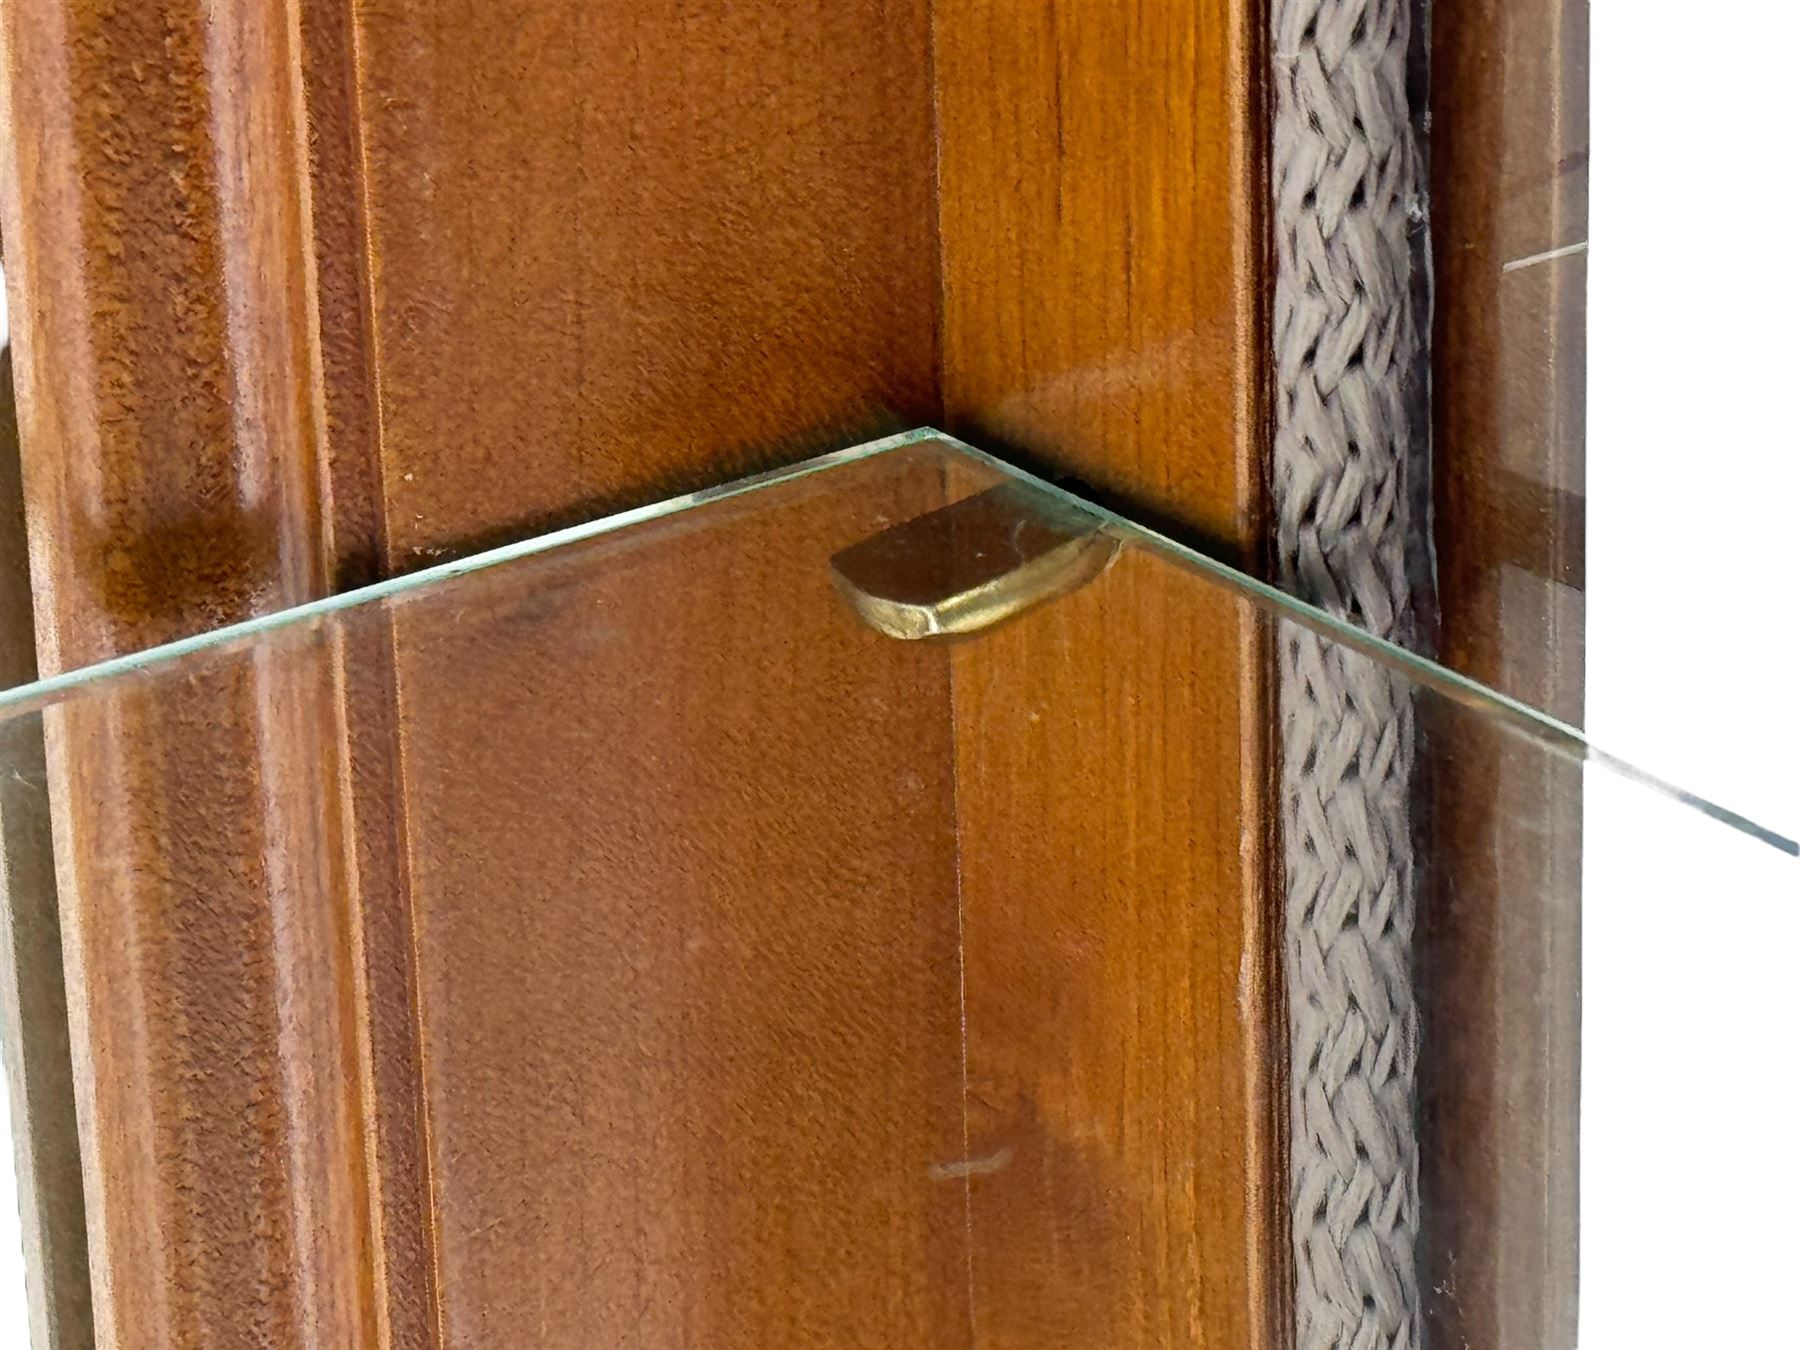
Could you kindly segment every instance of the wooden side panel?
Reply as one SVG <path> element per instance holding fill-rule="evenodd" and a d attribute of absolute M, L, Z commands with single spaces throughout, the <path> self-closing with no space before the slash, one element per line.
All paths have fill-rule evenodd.
<path fill-rule="evenodd" d="M 7 141 L 5 234 L 41 667 L 55 671 L 202 629 L 316 593 L 322 584 L 305 273 L 287 36 L 278 9 L 252 4 L 211 19 L 199 0 L 168 0 L 124 8 L 68 3 L 7 6 L 4 19 Z"/>
<path fill-rule="evenodd" d="M 972 1157 L 993 1164 L 971 1180 L 978 1344 L 1022 1347 L 1266 1345 L 1278 1336 L 1269 1302 L 1281 1271 L 1267 1098 L 1275 1067 L 1260 876 L 1266 819 L 1237 795 L 1258 773 L 1248 748 L 1244 684 L 1216 672 L 1255 659 L 1243 607 L 1133 552 L 1091 586 L 957 652 L 959 811 L 966 920 Z"/>
<path fill-rule="evenodd" d="M 366 1206 L 362 1192 L 354 1023 L 346 972 L 349 945 L 330 759 L 319 755 L 334 726 L 326 663 L 300 653 L 268 664 L 242 657 L 219 663 L 177 687 L 114 693 L 46 718 L 87 1201 L 97 1337 L 106 1345 L 215 1344 L 243 1334 L 275 1345 L 359 1345 L 370 1330 Z"/>
<path fill-rule="evenodd" d="M 9 271 L 26 361 L 27 470 L 45 665 L 74 663 L 212 625 L 371 575 L 937 414 L 936 252 L 926 6 L 638 6 L 603 17 L 580 5 L 335 5 L 209 7 L 172 0 L 127 11 L 69 2 L 7 10 Z M 151 1344 L 253 1333 L 283 1342 L 426 1344 L 440 1336 L 434 1269 L 461 1212 L 431 1213 L 420 1101 L 411 879 L 405 801 L 400 671 L 421 672 L 402 636 L 361 631 L 339 652 L 214 672 L 209 687 L 68 716 L 58 738 L 66 895 L 102 1339 Z M 513 888 L 556 882 L 530 847 L 495 855 Z M 425 959 L 451 969 L 467 954 L 443 925 Z M 501 672 L 460 692 L 476 706 L 505 703 Z M 553 795 L 541 803 L 545 831 L 579 805 Z"/>
<path fill-rule="evenodd" d="M 1246 615 L 1196 610 L 1192 586 L 1129 559 L 1089 589 L 956 652 L 955 686 L 970 1023 L 971 1155 L 994 1163 L 972 1180 L 978 1343 L 999 1346 L 1270 1345 L 1283 1323 L 1276 1306 L 1286 1282 L 1273 1110 L 1283 1036 L 1274 998 L 1267 865 L 1265 653 Z M 944 390 L 949 429 L 1053 473 L 1078 475 L 1107 497 L 1233 558 L 1254 559 L 1262 504 L 1263 392 L 1258 7 L 1243 3 L 1076 5 L 947 0 L 937 8 L 944 282 Z"/>
<path fill-rule="evenodd" d="M 357 1093 L 334 792 L 336 703 L 324 656 L 283 663 L 225 662 L 183 688 L 125 693 L 45 719 L 97 1336 L 102 1345 L 359 1344 L 367 1327 L 366 1220 L 360 1192 Z M 6 149 L 1 180 L 41 667 L 52 671 L 304 599 L 323 587 L 310 309 L 295 127 L 298 93 L 284 8 L 169 2 L 127 6 L 57 3 L 7 6 L 0 18 Z"/>
<path fill-rule="evenodd" d="M 359 10 L 355 32 L 388 562 L 395 571 L 484 541 L 721 481 L 758 467 L 937 419 L 936 260 L 928 21 L 925 0 L 867 5 L 818 0 L 741 3 L 528 4 L 393 3 Z"/>
<path fill-rule="evenodd" d="M 394 633 L 381 614 L 338 627 L 331 635 L 341 700 L 343 732 L 339 794 L 350 849 L 345 861 L 345 886 L 353 957 L 345 965 L 355 993 L 358 1054 L 363 1093 L 362 1158 L 370 1211 L 373 1313 L 378 1344 L 396 1350 L 412 1350 L 435 1345 L 437 1286 L 420 1060 L 414 920 L 406 848 L 403 773 L 397 711 Z"/>
<path fill-rule="evenodd" d="M 178 695 L 131 695 L 63 719 L 51 748 L 101 1340 L 111 1343 L 459 1344 L 521 1329 L 568 1338 L 645 1314 L 664 1335 L 824 1344 L 959 1343 L 1055 1344 L 1036 1299 L 1122 1310 L 1123 1344 L 1267 1344 L 1280 1269 L 1271 1091 L 1278 1051 L 1263 884 L 1263 654 L 1247 624 L 1187 614 L 1163 579 L 1120 574 L 1096 650 L 1046 674 L 1005 640 L 956 655 L 953 722 L 945 677 L 895 668 L 883 708 L 857 706 L 824 660 L 815 687 L 763 689 L 747 676 L 748 630 L 692 663 L 645 634 L 644 663 L 610 688 L 560 647 L 462 655 L 453 689 L 435 628 L 395 626 L 279 663 L 227 662 Z M 1247 2 L 1055 6 L 957 0 L 884 3 L 530 4 L 52 4 L 4 11 L 8 272 L 26 365 L 22 400 L 38 611 L 47 668 L 142 645 L 347 583 L 943 414 L 973 439 L 1067 472 L 1238 557 L 1255 550 L 1262 432 L 1256 21 Z M 608 752 L 692 768 L 701 729 L 752 756 L 730 681 L 797 711 L 781 748 L 824 800 L 922 763 L 919 811 L 957 806 L 964 838 L 990 841 L 1075 821 L 1132 858 L 1093 895 L 1052 874 L 1038 903 L 1102 942 L 1044 955 L 1002 853 L 964 856 L 972 1005 L 971 1077 L 995 1087 L 981 1126 L 1087 1167 L 973 1178 L 961 1241 L 1005 1243 L 1007 1214 L 1083 1213 L 1028 1181 L 1118 1187 L 1117 1228 L 948 1274 L 936 1210 L 896 1178 L 951 1157 L 929 1111 L 945 1071 L 944 918 L 876 876 L 864 887 L 892 967 L 834 971 L 842 908 L 769 910 L 765 894 L 717 893 L 700 912 L 744 915 L 765 955 L 694 951 L 652 900 L 677 890 L 631 800 L 614 800 Z M 843 1098 L 780 1125 L 781 1004 L 798 982 L 862 997 L 893 989 L 879 1025 L 843 1028 Z M 660 1277 L 577 1320 L 596 1260 L 618 1259 L 616 1146 L 696 1185 L 705 1213 L 635 1200 L 671 1271 L 690 1259 L 714 1282 L 703 1295 Z M 711 847 L 808 859 L 823 836 L 878 856 L 873 820 L 818 810 L 801 822 L 702 782 L 682 811 L 710 805 Z M 1013 780 L 1027 713 L 1048 696 L 1093 713 L 1067 748 L 1069 775 Z M 785 1194 L 771 1181 L 866 1150 L 898 1168 L 814 1231 L 796 1206 L 846 1203 L 823 1182 Z M 566 691 L 570 726 L 644 719 L 616 745 L 584 745 L 515 706 L 519 690 Z M 1018 957 L 1088 1010 L 1010 1029 Z M 679 1057 L 694 1141 L 656 1134 L 673 1083 L 642 1068 L 632 1037 Z M 898 1217 L 888 1261 L 830 1268 L 845 1226 Z M 696 1012 L 741 1014 L 744 1042 L 696 1049 L 682 1037 Z M 521 1025 L 596 1051 L 565 1084 Z M 844 541 L 938 500 L 909 488 L 877 519 L 816 522 Z M 1106 711 L 1132 698 L 1166 713 L 1141 739 Z M 636 886 L 619 927 L 590 906 L 612 879 Z M 818 1281 L 798 1304 L 757 1295 L 799 1271 Z M 654 710 L 661 661 L 692 708 Z M 1089 799 L 1082 764 L 1114 774 L 1119 792 Z M 797 636 L 831 659 L 854 630 Z M 1132 801 L 1154 789 L 1168 819 L 1134 821 Z M 532 809 L 500 821 L 485 781 Z M 1171 1035 L 1133 1034 L 1146 997 Z M 895 852 L 896 875 L 955 859 Z"/>
<path fill-rule="evenodd" d="M 1442 660 L 1505 692 L 1575 723 L 1582 717 L 1580 594 L 1584 587 L 1584 437 L 1587 186 L 1587 23 L 1585 6 L 1562 1 L 1444 0 L 1433 15 L 1432 223 L 1435 271 L 1433 412 Z M 1508 575 L 1534 579 L 1567 593 L 1559 604 L 1544 600 L 1540 617 L 1506 614 Z"/>
<path fill-rule="evenodd" d="M 944 273 L 944 388 L 946 429 L 988 448 L 1044 463 L 1251 562 L 1260 544 L 1265 407 L 1261 330 L 1263 301 L 1259 10 L 1246 0 L 1098 5 L 946 0 L 937 9 Z"/>
<path fill-rule="evenodd" d="M 941 648 L 892 642 L 862 627 L 833 592 L 826 560 L 841 547 L 943 502 L 942 471 L 924 456 L 805 484 L 637 543 L 628 536 L 459 594 L 453 626 L 428 600 L 397 619 L 421 1018 L 445 1344 L 854 1347 L 964 1345 L 968 1326 L 964 1186 L 938 1170 L 962 1156 L 961 1036 L 948 655 Z"/>
<path fill-rule="evenodd" d="M 1433 373 L 1436 532 L 1442 658 L 1454 668 L 1578 725 L 1582 718 L 1583 448 L 1587 118 L 1587 6 L 1575 0 L 1438 0 L 1432 11 L 1432 224 L 1436 285 Z M 1422 1182 L 1429 1236 L 1421 1269 L 1432 1341 L 1454 1344 L 1573 1347 L 1576 1333 L 1581 790 L 1578 772 L 1427 705 L 1421 720 L 1434 767 L 1432 849 L 1418 931 L 1422 1010 Z"/>
<path fill-rule="evenodd" d="M 937 417 L 937 266 L 927 7 L 918 2 L 849 6 L 803 0 L 772 5 L 391 5 L 354 11 L 347 40 L 356 187 L 362 193 L 367 370 L 376 408 L 373 474 L 354 487 L 334 465 L 333 486 L 375 493 L 368 540 L 389 572 Z M 843 1262 L 843 1226 L 803 1224 L 764 1255 L 748 1233 L 731 1261 L 714 1248 L 734 1225 L 721 1166 L 761 1166 L 764 1183 L 735 1176 L 740 1194 L 789 1212 L 796 1148 L 833 1156 L 855 1137 L 843 1101 L 794 1126 L 725 1120 L 782 1077 L 753 1036 L 724 1060 L 679 1033 L 702 1015 L 687 982 L 718 973 L 710 958 L 685 957 L 670 922 L 790 935 L 745 868 L 704 903 L 638 840 L 595 833 L 596 811 L 708 800 L 696 735 L 754 660 L 755 633 L 663 670 L 642 650 L 630 681 L 595 674 L 580 643 L 445 664 L 426 624 L 392 632 L 394 777 L 381 787 L 376 728 L 361 739 L 372 795 L 404 803 L 388 868 L 410 905 L 402 950 L 373 890 L 365 898 L 370 975 L 372 1058 L 390 1151 L 380 1170 L 395 1239 L 428 1233 L 429 1267 L 390 1243 L 394 1327 L 417 1326 L 418 1291 L 432 1284 L 433 1337 L 463 1345 L 528 1326 L 550 1343 L 651 1334 L 729 1344 L 942 1342 L 917 1250 L 878 1270 Z M 885 1061 L 860 1044 L 862 1081 L 910 1105 L 870 1147 L 930 1152 L 917 1130 L 918 1084 L 946 1071 L 942 1003 L 920 998 L 922 948 L 897 959 Z M 689 701 L 686 732 L 645 708 L 636 754 L 684 756 L 661 784 L 635 775 L 623 796 L 614 757 L 561 736 L 566 725 L 618 726 L 663 683 Z M 840 766 L 912 749 L 945 706 L 928 685 L 908 686 L 893 708 L 919 732 L 854 748 L 809 716 L 781 729 L 789 756 Z M 653 1087 L 640 1060 L 609 1043 L 627 1032 L 678 1057 L 693 1101 L 621 1107 L 621 1084 Z M 718 848 L 801 848 L 742 802 L 720 810 Z M 474 861 L 494 782 L 533 807 L 532 830 L 504 832 Z M 405 1037 L 385 1030 L 402 1011 L 418 1021 L 419 1117 L 404 1118 Z M 565 719 L 540 725 L 518 689 L 570 684 Z M 636 887 L 637 908 L 608 913 L 581 883 L 616 875 Z M 714 1162 L 681 1164 L 681 1120 L 708 1130 Z M 776 983 L 754 1002 L 739 979 L 735 1016 L 775 1017 Z M 777 1277 L 807 1268 L 814 1293 L 785 1304 Z M 493 920 L 535 903 L 532 927 L 495 934 Z M 546 1065 L 580 1060 L 540 1109 Z M 418 1219 L 404 1177 L 416 1164 L 430 1174 Z M 502 1055 L 516 1026 L 535 1026 L 535 1049 Z M 697 617 L 677 607 L 658 654 Z M 693 1195 L 639 1192 L 691 1175 Z M 942 1245 L 909 1214 L 906 1241 Z M 559 1202 L 534 1216 L 537 1186 Z M 633 1264 L 634 1232 L 654 1255 Z M 779 627 L 800 607 L 759 616 Z"/>

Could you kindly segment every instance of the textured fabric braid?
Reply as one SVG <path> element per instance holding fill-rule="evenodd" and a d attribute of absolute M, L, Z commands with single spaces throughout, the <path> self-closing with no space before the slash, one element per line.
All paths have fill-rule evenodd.
<path fill-rule="evenodd" d="M 1298 1349 L 1415 1347 L 1421 1339 L 1415 1253 L 1420 1214 L 1413 1096 L 1419 1022 L 1410 971 L 1416 881 L 1408 815 L 1414 718 L 1408 690 L 1381 667 L 1290 622 L 1280 636 L 1287 975 L 1291 1042 L 1291 1191 Z M 1406 387 L 1418 341 L 1412 316 L 1411 253 L 1418 165 L 1406 101 L 1409 0 L 1274 0 L 1273 180 L 1278 274 L 1273 327 L 1278 382 L 1274 483 L 1281 579 L 1294 592 L 1382 636 L 1407 637 L 1408 463 L 1414 451 Z"/>

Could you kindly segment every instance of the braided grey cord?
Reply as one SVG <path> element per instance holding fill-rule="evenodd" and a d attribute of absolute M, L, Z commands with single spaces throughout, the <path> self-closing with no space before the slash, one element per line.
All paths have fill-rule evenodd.
<path fill-rule="evenodd" d="M 1416 890 L 1407 798 L 1414 755 L 1410 691 L 1383 668 L 1288 621 L 1280 635 L 1287 973 L 1291 1044 L 1291 1191 L 1298 1349 L 1416 1347 L 1420 1340 L 1415 1248 L 1419 1224 L 1418 1153 L 1413 1106 L 1418 1020 L 1409 964 Z M 1408 0 L 1275 0 L 1273 170 L 1278 255 L 1274 331 L 1278 394 L 1273 474 L 1281 580 L 1296 593 L 1383 636 L 1404 637 L 1409 598 L 1406 563 L 1407 463 L 1413 451 L 1404 384 L 1417 341 L 1411 314 L 1409 212 L 1416 199 L 1417 159 L 1407 107 Z"/>

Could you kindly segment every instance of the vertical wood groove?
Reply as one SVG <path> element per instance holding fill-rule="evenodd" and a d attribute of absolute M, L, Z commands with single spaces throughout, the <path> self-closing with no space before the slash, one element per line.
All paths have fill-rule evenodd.
<path fill-rule="evenodd" d="M 351 858 L 352 974 L 357 990 L 364 1164 L 371 1206 L 374 1316 L 379 1343 L 388 1350 L 420 1350 L 445 1343 L 438 1317 L 436 1258 L 423 1087 L 414 916 L 408 868 L 394 635 L 385 619 L 340 627 L 333 642 L 345 760 L 341 785 Z M 392 569 L 382 442 L 382 410 L 369 182 L 360 27 L 352 0 L 316 0 L 298 5 L 309 156 L 305 184 L 311 209 L 309 236 L 317 273 L 325 519 L 335 589 L 376 581 Z"/>
<path fill-rule="evenodd" d="M 98 1340 L 105 1345 L 205 1344 L 244 1337 L 297 1345 L 359 1345 L 368 1331 L 352 1012 L 347 1006 L 341 836 L 328 806 L 336 740 L 330 668 L 312 652 L 220 659 L 184 686 L 119 691 L 46 716 Z M 58 670 L 310 598 L 326 585 L 301 163 L 290 14 L 275 2 L 217 9 L 189 0 L 110 8 L 59 0 L 0 12 L 10 134 L 0 183 L 19 356 L 24 475 L 43 668 Z"/>

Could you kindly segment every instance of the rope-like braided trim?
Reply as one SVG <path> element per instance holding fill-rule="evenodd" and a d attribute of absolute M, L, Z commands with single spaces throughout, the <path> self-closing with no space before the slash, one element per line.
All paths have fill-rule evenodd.
<path fill-rule="evenodd" d="M 1292 1058 L 1291 1189 L 1298 1349 L 1416 1347 L 1420 1339 L 1415 1247 L 1418 1231 L 1418 1156 L 1413 1103 L 1418 1030 L 1410 964 L 1416 890 L 1407 805 L 1413 758 L 1413 718 L 1409 689 L 1375 663 L 1286 623 L 1280 638 L 1288 985 Z M 1282 582 L 1301 595 L 1384 636 L 1404 636 L 1409 598 L 1406 564 L 1407 467 L 1412 448 L 1404 384 L 1417 341 L 1411 314 L 1409 233 L 1418 172 L 1404 86 L 1409 0 L 1275 0 L 1273 18 L 1275 105 L 1273 147 L 1277 264 L 1274 330 L 1278 401 L 1273 473 Z"/>

